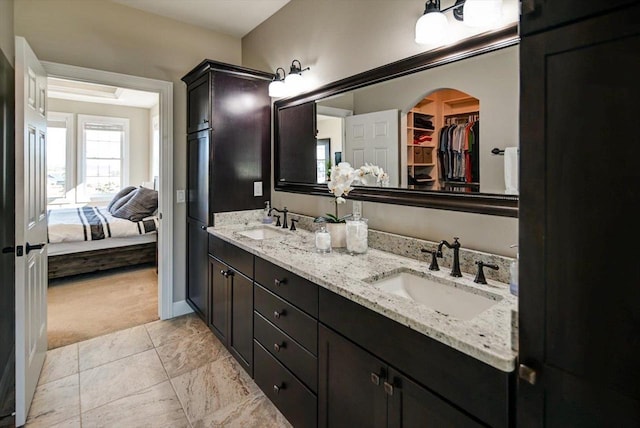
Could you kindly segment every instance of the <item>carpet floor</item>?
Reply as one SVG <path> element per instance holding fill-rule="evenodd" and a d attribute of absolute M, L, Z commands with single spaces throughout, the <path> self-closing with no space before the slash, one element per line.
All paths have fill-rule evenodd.
<path fill-rule="evenodd" d="M 92 338 L 116 331 L 158 320 L 158 279 L 154 266 L 147 266 L 113 270 L 106 272 L 81 275 L 66 279 L 58 279 L 50 281 L 48 291 L 48 349 L 52 349 Z"/>

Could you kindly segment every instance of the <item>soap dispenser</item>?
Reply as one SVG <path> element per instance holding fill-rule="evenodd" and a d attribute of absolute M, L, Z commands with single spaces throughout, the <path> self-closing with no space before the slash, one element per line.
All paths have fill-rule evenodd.
<path fill-rule="evenodd" d="M 519 276 L 519 252 L 516 252 L 516 258 L 511 262 L 510 269 L 510 291 L 512 295 L 518 296 L 519 281 L 518 274 Z M 512 248 L 519 246 L 515 244 L 510 246 Z"/>
<path fill-rule="evenodd" d="M 272 224 L 273 220 L 273 219 L 270 212 L 271 211 L 270 206 L 270 202 L 266 200 L 265 205 L 262 221 L 263 224 Z"/>

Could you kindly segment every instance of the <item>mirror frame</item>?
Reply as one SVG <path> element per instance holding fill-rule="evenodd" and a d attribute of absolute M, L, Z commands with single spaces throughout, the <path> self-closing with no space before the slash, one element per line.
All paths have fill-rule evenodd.
<path fill-rule="evenodd" d="M 519 44 L 518 25 L 514 24 L 501 29 L 468 38 L 456 44 L 413 56 L 354 75 L 325 85 L 309 92 L 275 101 L 273 106 L 274 122 L 274 190 L 295 193 L 333 197 L 325 184 L 316 184 L 289 182 L 279 182 L 277 176 L 279 169 L 279 150 L 278 113 L 281 109 L 321 99 L 407 75 Z M 349 194 L 348 199 L 391 204 L 457 211 L 508 217 L 518 217 L 518 195 L 449 192 L 445 191 L 412 190 L 397 188 L 363 187 L 357 186 Z"/>

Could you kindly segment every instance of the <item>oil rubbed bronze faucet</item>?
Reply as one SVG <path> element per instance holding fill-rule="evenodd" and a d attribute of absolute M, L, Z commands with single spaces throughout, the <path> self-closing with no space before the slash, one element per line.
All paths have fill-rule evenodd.
<path fill-rule="evenodd" d="M 458 236 L 453 238 L 453 243 L 449 244 L 446 240 L 442 240 L 438 245 L 436 252 L 437 257 L 441 258 L 443 257 L 442 250 L 443 245 L 453 250 L 453 261 L 451 273 L 450 275 L 456 277 L 462 277 L 459 261 L 459 251 L 461 246 L 458 240 Z"/>
<path fill-rule="evenodd" d="M 283 214 L 282 228 L 286 228 L 285 229 L 289 227 L 288 225 L 287 216 L 288 211 L 287 207 L 285 207 L 281 210 L 273 207 L 269 209 L 269 215 L 271 215 L 271 212 L 274 211 L 278 212 Z M 278 224 L 275 225 L 278 226 Z"/>

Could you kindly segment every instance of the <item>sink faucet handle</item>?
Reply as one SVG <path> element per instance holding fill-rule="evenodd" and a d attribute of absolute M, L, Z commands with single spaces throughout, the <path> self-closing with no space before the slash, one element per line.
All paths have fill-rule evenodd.
<path fill-rule="evenodd" d="M 297 230 L 295 224 L 296 223 L 300 220 L 298 219 L 291 219 L 291 225 L 290 230 L 293 231 Z"/>
<path fill-rule="evenodd" d="M 420 252 L 426 253 L 430 253 L 431 255 L 431 261 L 428 269 L 431 270 L 438 271 L 439 267 L 437 261 L 437 256 L 438 252 L 435 250 L 431 250 L 424 248 L 420 250 L 422 251 Z"/>
<path fill-rule="evenodd" d="M 483 267 L 487 267 L 494 270 L 498 270 L 499 266 L 495 264 L 485 263 L 482 261 L 476 261 L 475 263 L 478 267 L 477 273 L 474 282 L 477 283 L 483 284 L 487 284 L 486 278 L 485 277 Z"/>
<path fill-rule="evenodd" d="M 280 220 L 281 216 L 279 215 L 275 215 L 273 216 L 277 219 L 276 222 L 275 226 L 281 226 L 281 224 Z"/>

